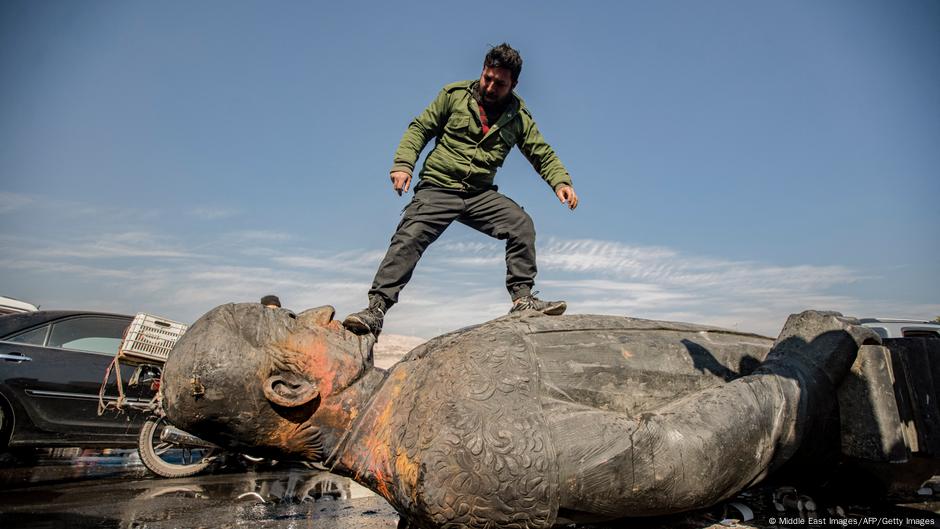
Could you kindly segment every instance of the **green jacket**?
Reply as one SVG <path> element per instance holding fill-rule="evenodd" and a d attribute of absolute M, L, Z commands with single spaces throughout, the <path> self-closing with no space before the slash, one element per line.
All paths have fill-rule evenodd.
<path fill-rule="evenodd" d="M 521 151 L 544 180 L 555 190 L 561 185 L 571 185 L 571 180 L 565 167 L 539 131 L 532 116 L 521 99 L 514 92 L 508 106 L 496 123 L 483 135 L 478 103 L 472 95 L 479 81 L 462 81 L 445 86 L 431 104 L 410 123 L 395 154 L 392 171 L 404 171 L 412 175 L 418 156 L 433 136 L 437 138 L 435 146 L 427 157 L 419 175 L 422 180 L 439 187 L 472 191 L 484 190 L 492 185 L 497 170 L 503 163 L 513 145 L 518 145 Z"/>

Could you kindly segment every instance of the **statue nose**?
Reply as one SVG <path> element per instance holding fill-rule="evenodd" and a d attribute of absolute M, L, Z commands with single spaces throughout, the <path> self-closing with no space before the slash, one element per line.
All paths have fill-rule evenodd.
<path fill-rule="evenodd" d="M 324 326 L 328 324 L 332 321 L 335 314 L 335 308 L 329 305 L 322 306 L 306 310 L 298 315 L 298 319 L 315 325 Z"/>

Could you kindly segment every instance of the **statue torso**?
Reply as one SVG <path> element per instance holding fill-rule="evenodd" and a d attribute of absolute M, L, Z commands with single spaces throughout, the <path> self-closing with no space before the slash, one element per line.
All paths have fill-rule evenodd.
<path fill-rule="evenodd" d="M 392 368 L 384 385 L 365 409 L 342 457 L 353 472 L 402 512 L 413 513 L 424 525 L 476 527 L 498 520 L 500 527 L 549 527 L 556 522 L 559 511 L 575 509 L 591 495 L 590 478 L 603 476 L 603 463 L 625 450 L 602 435 L 611 423 L 627 419 L 685 394 L 736 376 L 741 362 L 752 356 L 758 362 L 770 344 L 769 340 L 679 324 L 664 329 L 662 322 L 593 316 L 550 317 L 515 315 L 438 337 L 412 351 L 404 360 Z M 598 504 L 591 511 L 602 514 L 607 507 Z"/>

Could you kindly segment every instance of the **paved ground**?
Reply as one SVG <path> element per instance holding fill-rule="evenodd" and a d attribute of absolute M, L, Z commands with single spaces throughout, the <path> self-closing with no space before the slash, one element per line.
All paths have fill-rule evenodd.
<path fill-rule="evenodd" d="M 0 528 L 257 528 L 395 528 L 399 519 L 395 511 L 377 496 L 347 479 L 299 466 L 279 465 L 272 467 L 259 466 L 256 470 L 230 470 L 182 479 L 163 479 L 152 476 L 127 453 L 109 457 L 87 456 L 64 461 L 43 461 L 32 467 L 7 468 L 0 470 Z"/>
<path fill-rule="evenodd" d="M 115 451 L 108 455 L 98 453 L 74 454 L 67 458 L 42 458 L 33 465 L 0 469 L 0 528 L 130 528 L 263 528 L 372 529 L 397 527 L 398 515 L 385 501 L 350 480 L 300 466 L 280 465 L 218 471 L 212 474 L 181 479 L 154 478 L 140 465 L 132 451 Z M 880 505 L 820 505 L 814 513 L 801 512 L 794 507 L 780 514 L 773 506 L 774 488 L 768 487 L 747 492 L 734 500 L 754 511 L 754 520 L 734 522 L 744 517 L 730 502 L 705 511 L 677 516 L 580 527 L 584 529 L 691 528 L 735 526 L 760 528 L 841 526 L 904 527 L 938 526 L 940 505 L 935 496 L 915 496 Z"/>

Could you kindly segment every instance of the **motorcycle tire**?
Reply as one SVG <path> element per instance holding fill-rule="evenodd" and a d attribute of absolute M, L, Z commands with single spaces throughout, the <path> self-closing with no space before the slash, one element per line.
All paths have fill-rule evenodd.
<path fill-rule="evenodd" d="M 196 448 L 179 446 L 160 440 L 160 432 L 168 424 L 165 418 L 153 416 L 147 419 L 140 432 L 138 442 L 138 451 L 141 461 L 147 469 L 161 477 L 170 478 L 186 477 L 198 474 L 212 463 L 211 459 L 219 449 L 213 448 Z"/>

